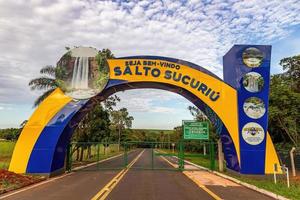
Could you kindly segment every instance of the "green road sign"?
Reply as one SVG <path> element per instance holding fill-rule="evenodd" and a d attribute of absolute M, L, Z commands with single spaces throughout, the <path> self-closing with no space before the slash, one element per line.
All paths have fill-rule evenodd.
<path fill-rule="evenodd" d="M 188 139 L 203 140 L 208 140 L 209 138 L 209 126 L 208 122 L 190 121 L 183 121 L 183 131 L 184 139 Z"/>

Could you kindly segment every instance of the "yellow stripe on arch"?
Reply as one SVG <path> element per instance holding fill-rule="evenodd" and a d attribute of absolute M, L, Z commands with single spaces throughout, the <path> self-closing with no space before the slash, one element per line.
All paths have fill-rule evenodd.
<path fill-rule="evenodd" d="M 270 136 L 269 132 L 267 132 L 266 146 L 265 157 L 265 174 L 273 174 L 274 172 L 274 165 L 277 164 L 278 173 L 282 174 L 282 171 L 280 167 L 280 163 L 274 146 Z"/>
<path fill-rule="evenodd" d="M 59 89 L 57 89 L 49 95 L 38 107 L 34 112 L 26 124 L 21 133 L 14 149 L 13 155 L 10 163 L 9 170 L 16 173 L 26 173 L 26 170 L 31 153 L 36 142 L 45 127 L 54 116 L 68 103 L 73 99 L 63 94 L 63 92 Z"/>

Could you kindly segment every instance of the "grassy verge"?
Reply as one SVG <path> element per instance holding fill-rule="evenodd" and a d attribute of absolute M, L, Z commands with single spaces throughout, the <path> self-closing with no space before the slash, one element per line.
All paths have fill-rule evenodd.
<path fill-rule="evenodd" d="M 278 182 L 279 183 L 275 184 L 272 177 L 268 176 L 262 177 L 264 176 L 248 176 L 231 173 L 225 170 L 225 172 L 221 172 L 227 175 L 260 188 L 267 190 L 274 193 L 285 197 L 291 199 L 299 200 L 300 198 L 300 176 L 299 176 L 295 178 L 290 177 L 290 188 L 288 188 L 286 182 L 286 177 L 281 176 L 280 174 Z M 210 166 L 210 162 L 209 158 L 197 157 L 185 157 L 185 159 L 191 162 L 204 167 L 209 168 Z M 172 153 L 173 152 L 167 149 L 163 149 L 164 152 Z M 218 171 L 218 163 L 216 160 L 216 171 Z M 197 154 L 195 153 L 187 153 L 190 154 Z M 174 153 L 177 154 L 177 152 Z"/>
<path fill-rule="evenodd" d="M 210 168 L 211 164 L 209 157 L 209 155 L 204 156 L 199 153 L 195 153 L 185 152 L 185 156 L 184 159 L 194 163 L 195 164 L 208 168 Z M 160 151 L 167 153 L 173 153 L 173 151 L 169 149 L 157 149 Z M 218 169 L 218 163 L 219 162 L 215 161 L 215 169 Z M 178 151 L 176 149 L 174 152 L 175 155 L 178 155 Z M 195 155 L 199 155 L 199 157 L 195 157 L 193 156 Z M 189 157 L 188 155 L 192 155 L 193 157 Z"/>
<path fill-rule="evenodd" d="M 286 179 L 287 178 L 282 175 L 278 176 L 280 177 L 276 185 L 271 177 L 258 177 L 252 176 L 250 177 L 237 174 L 227 173 L 225 171 L 225 174 L 244 182 L 251 184 L 263 189 L 267 190 L 279 195 L 292 199 L 299 200 L 300 198 L 300 181 L 294 178 L 291 178 L 290 183 L 290 188 L 287 187 Z"/>
<path fill-rule="evenodd" d="M 15 142 L 7 141 L 0 141 L 0 169 L 8 169 L 11 158 L 15 144 Z"/>

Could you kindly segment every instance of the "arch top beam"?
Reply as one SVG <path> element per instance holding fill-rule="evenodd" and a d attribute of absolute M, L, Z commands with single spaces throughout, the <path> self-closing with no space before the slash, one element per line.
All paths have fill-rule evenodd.
<path fill-rule="evenodd" d="M 135 88 L 157 88 L 164 89 L 174 92 L 178 92 L 197 106 L 205 109 L 207 114 L 213 113 L 222 123 L 221 136 L 224 146 L 223 150 L 227 161 L 227 167 L 245 174 L 259 174 L 272 173 L 272 166 L 279 163 L 274 146 L 267 132 L 267 114 L 260 119 L 254 120 L 246 116 L 243 110 L 243 103 L 246 98 L 257 95 L 267 103 L 270 50 L 269 46 L 254 46 L 263 52 L 265 58 L 261 68 L 257 69 L 246 68 L 240 59 L 242 53 L 250 45 L 235 45 L 224 57 L 224 81 L 211 72 L 195 64 L 177 59 L 157 56 L 136 56 L 108 59 L 109 73 L 109 80 L 102 92 L 89 100 L 75 101 L 65 95 L 57 88 L 47 99 L 43 101 L 33 114 L 24 128 L 16 145 L 10 165 L 9 170 L 19 173 L 54 174 L 64 171 L 64 160 L 66 153 L 66 147 L 78 123 L 93 106 L 115 92 Z M 257 94 L 247 93 L 241 85 L 242 77 L 247 73 L 252 71 L 264 75 L 266 85 L 263 92 Z M 266 136 L 259 145 L 252 145 L 242 137 L 243 128 L 247 122 L 260 123 Z M 254 161 L 259 156 L 259 162 Z"/>
<path fill-rule="evenodd" d="M 170 84 L 186 90 L 190 92 L 202 101 L 216 113 L 230 133 L 237 151 L 239 152 L 239 138 L 237 122 L 238 121 L 237 110 L 237 91 L 233 88 L 211 73 L 207 73 L 203 68 L 194 64 L 191 67 L 180 63 L 190 63 L 179 60 L 176 62 L 171 62 L 167 59 L 159 57 L 139 56 L 140 57 L 135 57 L 112 59 L 108 60 L 110 71 L 110 79 L 125 81 L 129 83 L 148 82 Z M 239 153 L 238 155 L 238 161 L 239 159 Z"/>

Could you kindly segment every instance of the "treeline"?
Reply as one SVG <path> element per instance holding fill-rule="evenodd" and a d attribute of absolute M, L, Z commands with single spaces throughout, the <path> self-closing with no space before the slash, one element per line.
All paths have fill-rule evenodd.
<path fill-rule="evenodd" d="M 0 139 L 6 140 L 13 141 L 17 140 L 20 134 L 21 130 L 20 128 L 7 128 L 5 129 L 0 129 Z"/>

